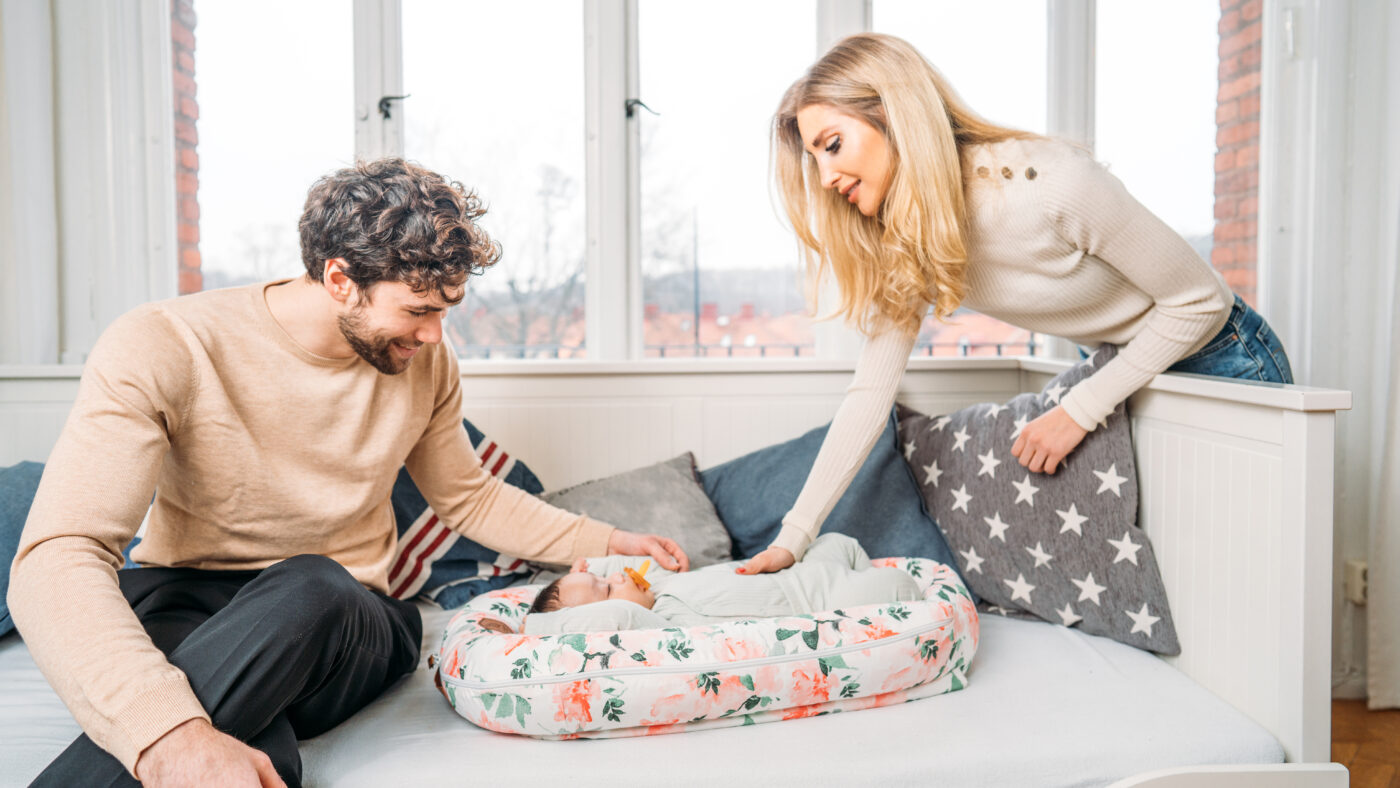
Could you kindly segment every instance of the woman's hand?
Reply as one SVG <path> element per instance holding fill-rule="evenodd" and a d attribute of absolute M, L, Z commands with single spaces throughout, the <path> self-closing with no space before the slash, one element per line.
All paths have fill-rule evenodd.
<path fill-rule="evenodd" d="M 1064 459 L 1086 436 L 1087 432 L 1074 421 L 1062 406 L 1057 406 L 1025 425 L 1010 451 L 1021 465 L 1032 472 L 1053 474 Z"/>
<path fill-rule="evenodd" d="M 655 559 L 662 568 L 672 571 L 685 572 L 689 567 L 689 558 L 674 540 L 651 534 L 639 534 L 616 529 L 610 537 L 608 543 L 608 555 L 626 555 L 649 556 Z"/>
<path fill-rule="evenodd" d="M 777 571 L 792 566 L 795 562 L 793 554 L 786 549 L 781 547 L 771 546 L 756 555 L 743 565 L 735 569 L 736 574 L 757 574 Z"/>

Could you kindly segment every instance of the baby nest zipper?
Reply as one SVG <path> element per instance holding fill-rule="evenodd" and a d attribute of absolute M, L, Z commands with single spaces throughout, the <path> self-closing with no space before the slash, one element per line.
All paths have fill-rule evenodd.
<path fill-rule="evenodd" d="M 568 683 L 589 679 L 645 674 L 694 673 L 722 670 L 728 672 L 791 660 L 799 655 L 785 654 L 738 661 L 662 667 L 658 666 L 647 666 L 606 669 L 585 674 L 504 680 L 499 682 L 479 682 L 446 675 L 441 671 L 440 662 L 437 671 L 443 681 L 467 690 L 491 690 L 530 685 L 545 685 L 557 683 Z M 954 621 L 951 616 L 890 637 L 816 651 L 806 655 L 800 655 L 802 659 L 824 658 L 867 649 L 883 644 L 917 637 L 929 631 L 950 625 Z"/>

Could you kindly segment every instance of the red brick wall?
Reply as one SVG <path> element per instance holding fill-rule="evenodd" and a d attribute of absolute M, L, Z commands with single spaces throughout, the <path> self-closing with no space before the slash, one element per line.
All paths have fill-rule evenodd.
<path fill-rule="evenodd" d="M 1257 261 L 1257 228 L 1262 0 L 1221 0 L 1217 126 L 1214 243 L 1211 261 L 1235 291 L 1249 303 L 1255 304 Z"/>
<path fill-rule="evenodd" d="M 192 0 L 171 0 L 175 140 L 176 144 L 176 177 L 178 234 L 179 294 L 198 292 L 202 289 L 201 259 L 199 249 L 199 230 L 197 130 L 198 111 L 195 76 L 195 33 L 196 19 Z"/>

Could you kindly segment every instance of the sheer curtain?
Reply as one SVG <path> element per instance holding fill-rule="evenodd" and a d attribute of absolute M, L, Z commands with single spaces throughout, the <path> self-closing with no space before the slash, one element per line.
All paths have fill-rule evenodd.
<path fill-rule="evenodd" d="M 1385 0 L 1275 0 L 1264 5 L 1261 126 L 1259 252 L 1262 307 L 1287 345 L 1299 383 L 1353 391 L 1353 410 L 1338 414 L 1335 479 L 1333 684 L 1338 697 L 1367 697 L 1371 708 L 1400 707 L 1400 358 L 1395 350 L 1400 331 L 1400 143 L 1400 52 L 1389 43 L 1400 38 L 1400 8 Z M 1342 599 L 1342 571 L 1345 560 L 1365 560 L 1369 567 L 1369 599 L 1364 607 Z"/>
<path fill-rule="evenodd" d="M 1383 359 L 1389 368 L 1388 381 L 1381 410 L 1384 427 L 1377 435 L 1380 444 L 1379 483 L 1376 487 L 1375 518 L 1372 523 L 1369 546 L 1368 677 L 1368 706 L 1373 709 L 1400 707 L 1400 367 L 1393 349 Z M 1400 277 L 1394 274 L 1400 267 L 1400 210 L 1390 212 L 1390 254 L 1384 258 L 1392 271 L 1391 305 L 1400 304 Z M 1393 342 L 1400 335 L 1400 310 L 1393 306 L 1388 335 Z M 1392 79 L 1391 115 L 1400 114 L 1397 106 L 1400 79 Z M 1391 208 L 1400 201 L 1392 181 Z M 1393 15 L 1400 22 L 1400 12 Z"/>

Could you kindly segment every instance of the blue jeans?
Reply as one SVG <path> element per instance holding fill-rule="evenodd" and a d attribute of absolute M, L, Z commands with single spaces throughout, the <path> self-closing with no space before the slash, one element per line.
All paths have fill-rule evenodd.
<path fill-rule="evenodd" d="M 1263 317 L 1236 295 L 1230 315 L 1222 329 L 1200 350 L 1172 365 L 1165 371 L 1189 373 L 1219 377 L 1285 383 L 1294 383 L 1290 364 L 1281 342 Z M 1087 358 L 1089 354 L 1084 347 L 1079 347 L 1080 358 Z"/>
<path fill-rule="evenodd" d="M 1220 332 L 1200 350 L 1169 367 L 1167 372 L 1182 372 L 1220 377 L 1283 383 L 1294 383 L 1291 367 L 1282 343 L 1263 317 L 1236 295 L 1230 315 Z"/>

